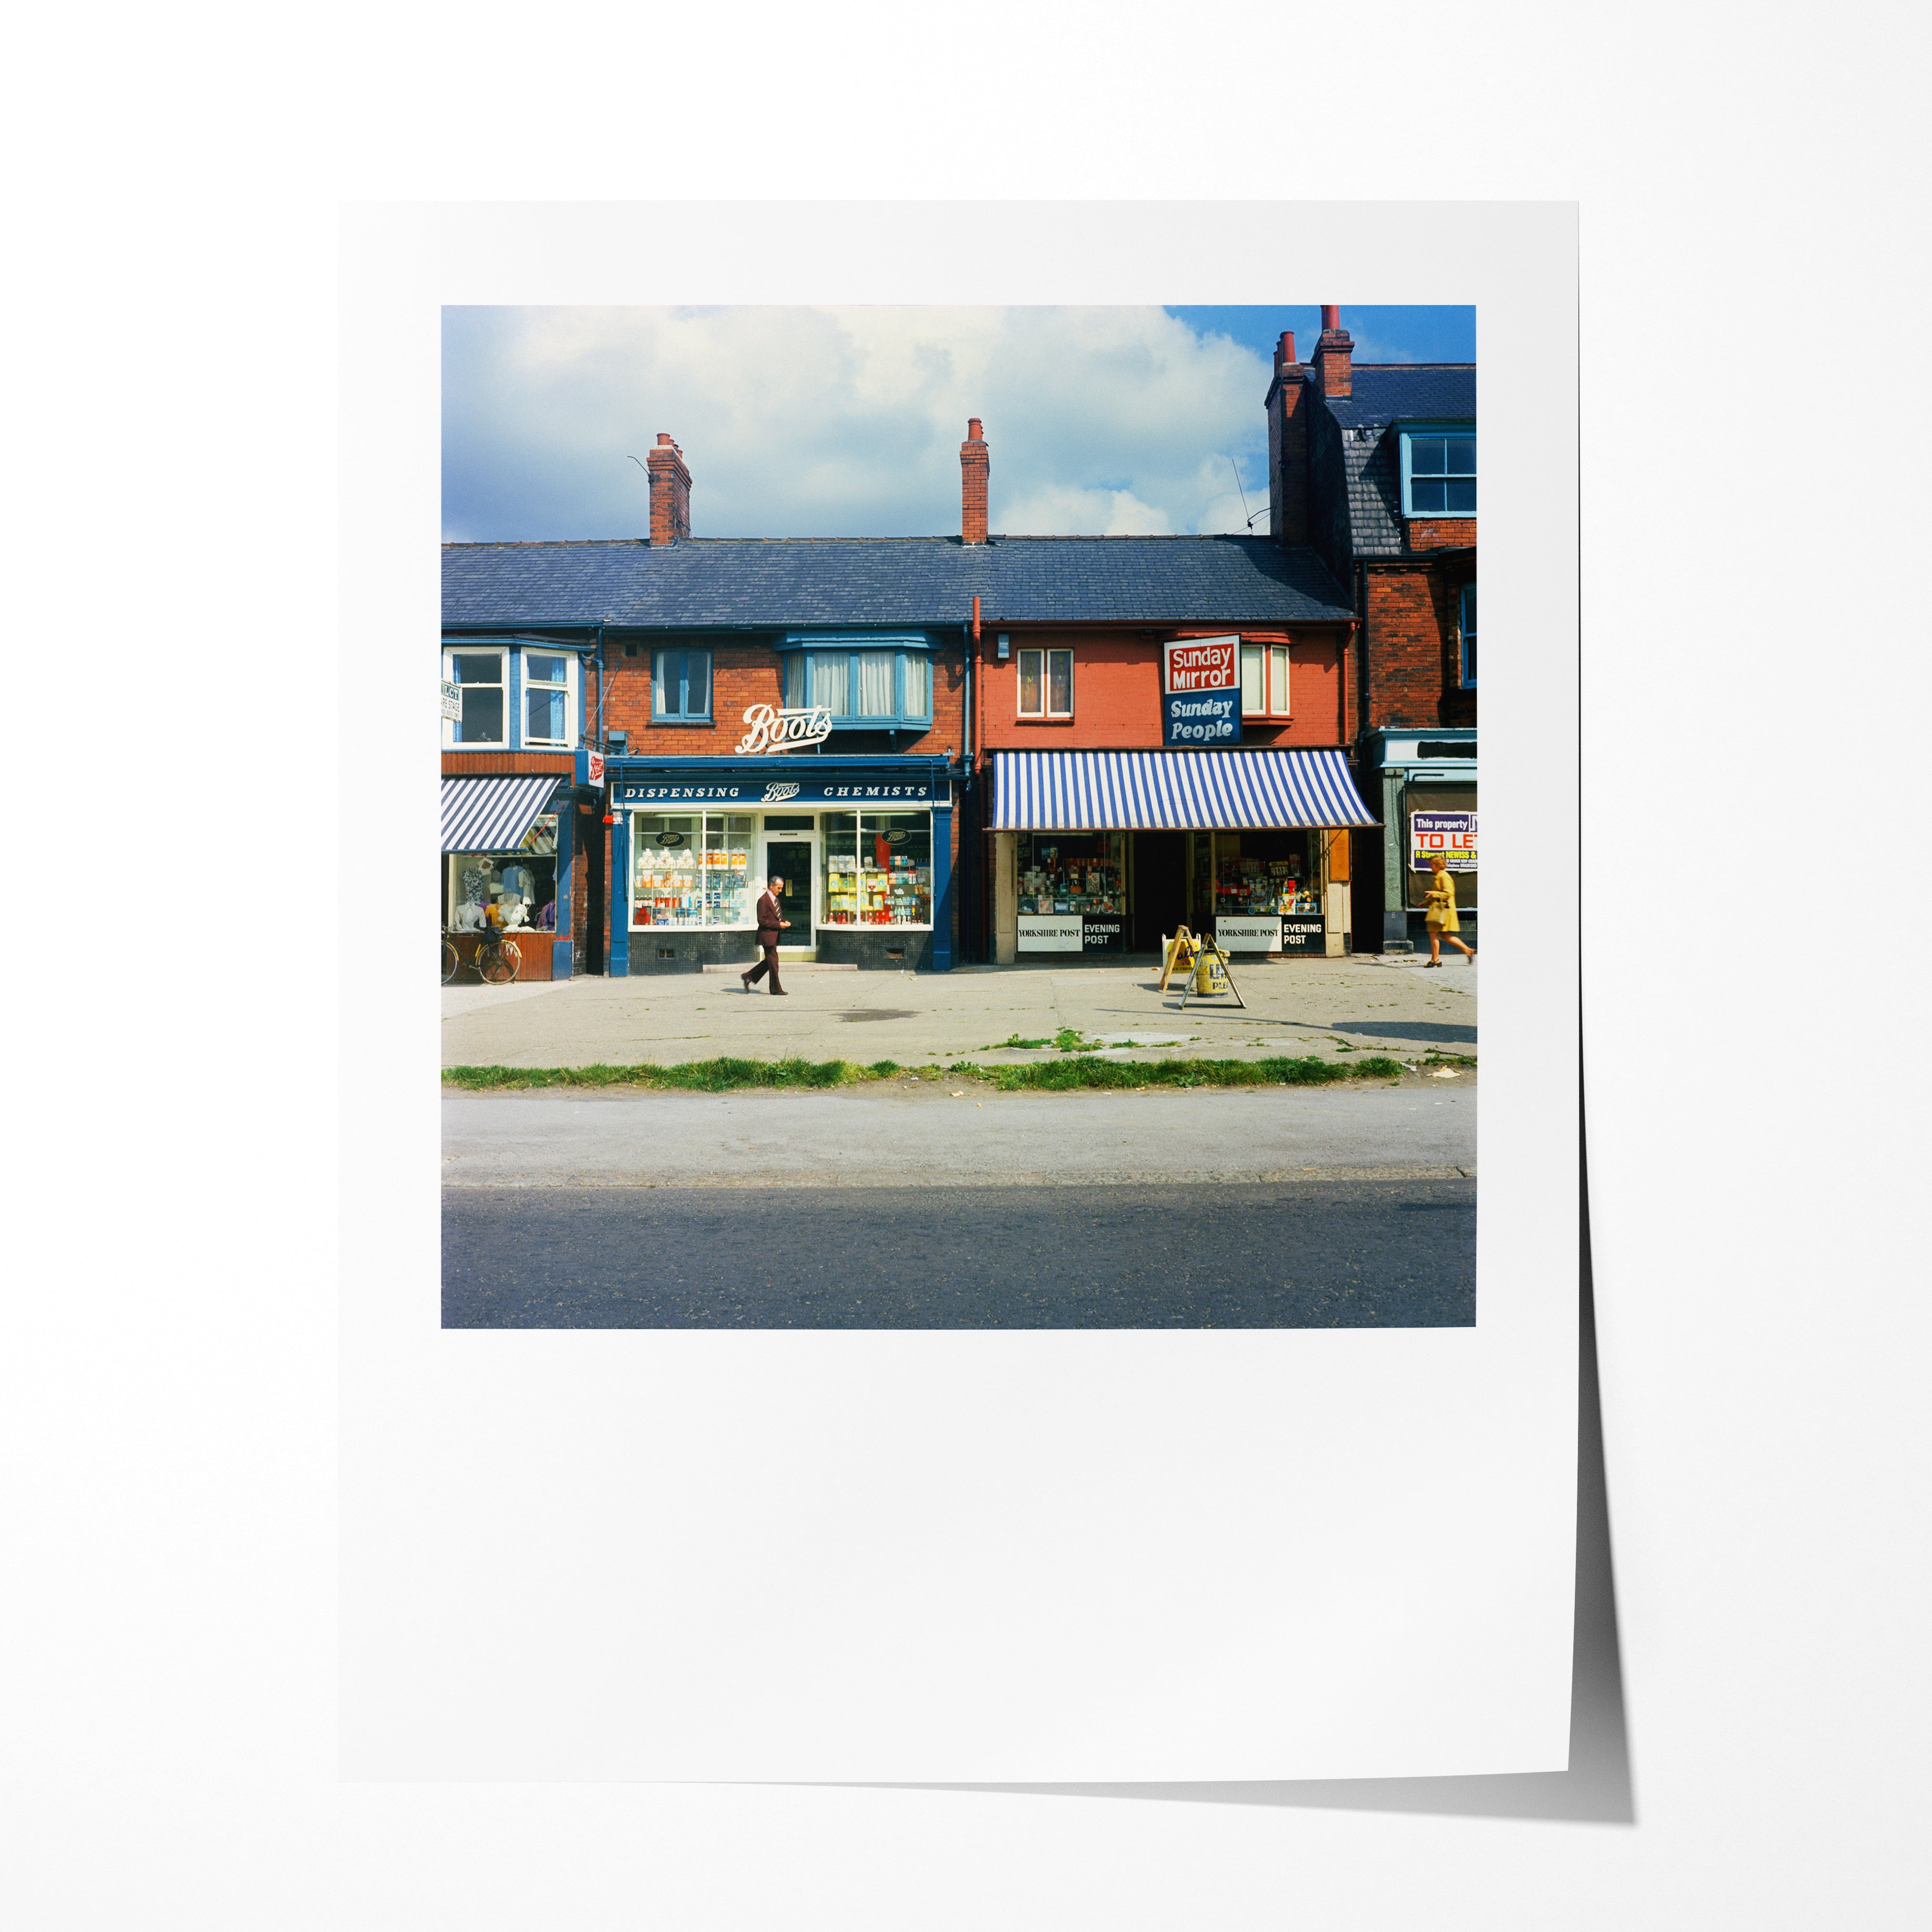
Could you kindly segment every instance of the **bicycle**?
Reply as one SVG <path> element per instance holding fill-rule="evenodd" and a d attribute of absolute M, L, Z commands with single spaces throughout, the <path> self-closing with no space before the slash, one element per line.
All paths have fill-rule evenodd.
<path fill-rule="evenodd" d="M 478 932 L 476 951 L 471 962 L 484 984 L 504 985 L 513 982 L 521 968 L 521 953 L 514 941 L 506 940 L 499 928 L 488 926 Z M 446 937 L 442 952 L 442 983 L 448 984 L 463 962 L 452 941 Z"/>

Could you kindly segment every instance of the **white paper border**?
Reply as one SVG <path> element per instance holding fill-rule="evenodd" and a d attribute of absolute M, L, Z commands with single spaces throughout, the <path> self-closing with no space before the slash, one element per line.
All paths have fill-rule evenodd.
<path fill-rule="evenodd" d="M 1381 1777 L 1559 1768 L 1567 1751 L 1570 1650 L 1577 1246 L 1576 219 L 1568 205 L 1026 204 L 444 206 L 352 210 L 344 218 L 342 394 L 343 850 L 398 853 L 400 954 L 346 974 L 343 992 L 342 1763 L 353 1778 L 1109 1780 Z M 412 978 L 410 886 L 436 813 L 434 748 L 406 706 L 368 700 L 367 666 L 394 662 L 405 692 L 438 626 L 439 310 L 444 302 L 1474 302 L 1484 447 L 1486 725 L 1479 1318 L 1474 1330 L 898 1334 L 442 1331 L 438 1324 L 436 1004 L 431 981 Z"/>

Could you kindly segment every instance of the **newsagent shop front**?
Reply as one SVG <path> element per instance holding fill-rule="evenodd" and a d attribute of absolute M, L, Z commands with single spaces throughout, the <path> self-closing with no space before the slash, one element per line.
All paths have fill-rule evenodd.
<path fill-rule="evenodd" d="M 611 974 L 619 976 L 749 965 L 756 959 L 755 912 L 766 880 L 776 874 L 789 929 L 782 937 L 780 957 L 879 970 L 950 970 L 953 964 L 953 775 L 946 758 L 860 758 L 806 753 L 740 760 L 610 758 L 608 765 L 613 816 Z"/>
<path fill-rule="evenodd" d="M 992 834 L 994 950 L 999 964 L 1070 953 L 1096 958 L 1154 952 L 1183 922 L 1238 955 L 1338 956 L 1350 949 L 1348 830 L 1374 825 L 1339 751 L 996 752 Z"/>

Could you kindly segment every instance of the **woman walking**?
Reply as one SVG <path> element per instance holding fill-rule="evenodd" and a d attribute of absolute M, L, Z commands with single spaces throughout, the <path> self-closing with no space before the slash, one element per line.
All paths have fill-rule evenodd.
<path fill-rule="evenodd" d="M 1427 968 L 1441 967 L 1440 945 L 1444 938 L 1472 962 L 1475 952 L 1458 937 L 1460 926 L 1456 914 L 1454 876 L 1447 870 L 1445 858 L 1440 852 L 1430 854 L 1431 877 L 1425 898 L 1425 923 L 1431 951 Z"/>

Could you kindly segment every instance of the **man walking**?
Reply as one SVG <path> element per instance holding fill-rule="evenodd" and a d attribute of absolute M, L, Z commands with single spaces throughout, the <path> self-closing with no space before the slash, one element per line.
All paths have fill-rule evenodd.
<path fill-rule="evenodd" d="M 757 905 L 757 943 L 763 950 L 763 959 L 740 977 L 748 993 L 754 982 L 770 973 L 770 992 L 782 996 L 785 992 L 780 983 L 777 949 L 780 930 L 789 928 L 790 922 L 782 916 L 777 896 L 784 883 L 781 874 L 770 877 L 766 891 L 760 896 Z"/>

